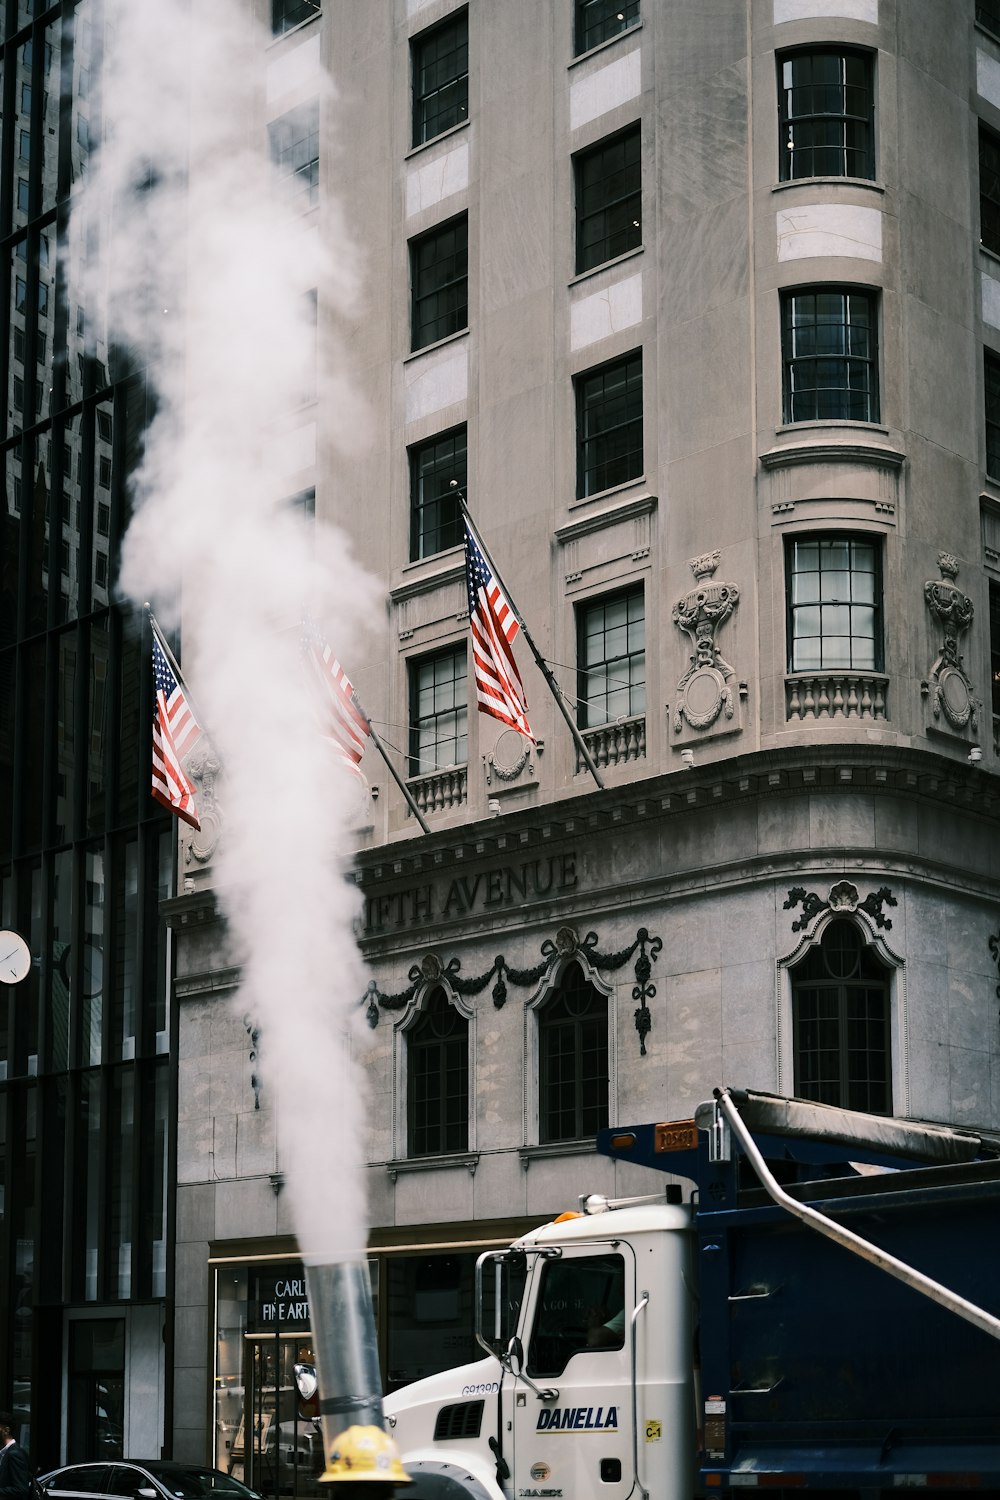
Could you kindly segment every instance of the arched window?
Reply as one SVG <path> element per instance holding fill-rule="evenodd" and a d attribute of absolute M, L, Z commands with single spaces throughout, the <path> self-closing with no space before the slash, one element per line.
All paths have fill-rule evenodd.
<path fill-rule="evenodd" d="M 449 1002 L 443 990 L 433 991 L 407 1039 L 408 1152 L 411 1157 L 465 1150 L 468 1145 L 468 1022 Z"/>
<path fill-rule="evenodd" d="M 607 1000 L 584 975 L 578 963 L 569 964 L 555 990 L 539 1011 L 539 1119 L 541 1143 L 590 1137 L 608 1123 L 608 1017 Z"/>
<path fill-rule="evenodd" d="M 828 924 L 820 941 L 792 972 L 795 1093 L 800 1097 L 836 1106 L 877 1113 L 891 1113 L 888 975 L 853 922 L 842 918 Z"/>

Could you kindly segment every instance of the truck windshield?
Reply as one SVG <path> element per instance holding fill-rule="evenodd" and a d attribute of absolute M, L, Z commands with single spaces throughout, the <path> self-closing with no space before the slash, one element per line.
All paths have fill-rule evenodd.
<path fill-rule="evenodd" d="M 625 1270 L 623 1256 L 610 1253 L 589 1257 L 545 1262 L 541 1269 L 541 1279 L 526 1366 L 529 1376 L 552 1377 L 561 1374 L 572 1355 L 582 1350 L 621 1349 L 625 1344 Z"/>

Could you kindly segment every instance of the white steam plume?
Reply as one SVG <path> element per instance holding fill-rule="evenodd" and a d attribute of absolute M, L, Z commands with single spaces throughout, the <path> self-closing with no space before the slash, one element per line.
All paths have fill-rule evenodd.
<path fill-rule="evenodd" d="M 261 121 L 265 41 L 239 0 L 122 0 L 108 7 L 104 65 L 105 141 L 73 212 L 72 260 L 87 267 L 83 302 L 100 305 L 109 339 L 148 367 L 158 402 L 135 487 L 135 515 L 125 541 L 121 588 L 136 604 L 149 599 L 165 625 L 176 623 L 184 590 L 184 674 L 223 765 L 224 834 L 214 864 L 217 890 L 243 977 L 237 1006 L 260 1027 L 265 1096 L 275 1107 L 292 1214 L 306 1258 L 345 1258 L 364 1250 L 363 1115 L 346 1036 L 366 979 L 351 929 L 358 907 L 344 875 L 350 824 L 358 819 L 358 787 L 318 732 L 313 688 L 298 662 L 299 621 L 307 608 L 350 671 L 353 647 L 373 627 L 375 587 L 351 561 L 343 536 L 317 521 L 315 529 L 282 502 L 281 417 L 301 402 L 317 354 L 308 294 L 316 289 L 321 316 L 319 395 L 325 437 L 364 442 L 365 419 L 331 350 L 330 318 L 355 306 L 359 295 L 357 257 L 329 200 L 318 231 L 283 196 Z M 82 255 L 84 237 L 110 222 L 98 255 Z M 317 80 L 324 112 L 333 102 L 330 82 Z"/>

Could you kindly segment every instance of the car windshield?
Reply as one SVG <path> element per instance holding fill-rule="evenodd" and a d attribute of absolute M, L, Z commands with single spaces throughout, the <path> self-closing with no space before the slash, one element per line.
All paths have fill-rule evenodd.
<path fill-rule="evenodd" d="M 247 1500 L 250 1496 L 256 1500 L 255 1492 L 234 1478 L 218 1470 L 206 1467 L 148 1463 L 143 1466 L 158 1482 L 161 1486 L 180 1500 L 202 1500 L 206 1497 L 228 1497 L 232 1500 Z"/>

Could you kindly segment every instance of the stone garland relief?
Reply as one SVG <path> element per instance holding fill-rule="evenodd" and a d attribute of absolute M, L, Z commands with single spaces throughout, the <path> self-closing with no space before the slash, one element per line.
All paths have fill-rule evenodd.
<path fill-rule="evenodd" d="M 958 649 L 961 637 L 968 629 L 974 617 L 974 603 L 954 582 L 960 569 L 957 559 L 951 554 L 940 552 L 937 557 L 942 579 L 924 582 L 924 595 L 927 606 L 943 630 L 943 639 L 926 681 L 921 684 L 922 695 L 929 697 L 935 721 L 943 716 L 950 729 L 961 732 L 970 724 L 973 730 L 977 729 L 977 706 L 972 683 L 964 669 L 963 658 Z"/>
<path fill-rule="evenodd" d="M 857 887 L 848 881 L 841 881 L 832 886 L 826 901 L 814 892 L 807 892 L 804 887 L 793 887 L 788 890 L 788 899 L 782 904 L 785 910 L 793 909 L 801 904 L 804 914 L 792 923 L 792 932 L 804 931 L 811 921 L 823 911 L 854 913 L 859 910 L 866 912 L 880 929 L 891 930 L 893 922 L 883 912 L 883 905 L 894 907 L 899 904 L 888 887 L 882 887 L 860 900 Z"/>
<path fill-rule="evenodd" d="M 186 768 L 196 788 L 196 802 L 200 826 L 186 846 L 186 860 L 189 865 L 193 859 L 204 864 L 211 859 L 217 849 L 223 826 L 224 815 L 216 796 L 216 780 L 221 771 L 221 761 L 204 731 L 186 761 Z"/>
<path fill-rule="evenodd" d="M 650 983 L 652 965 L 662 948 L 662 939 L 651 936 L 646 928 L 639 928 L 633 943 L 617 952 L 603 953 L 597 949 L 598 937 L 592 930 L 581 940 L 573 927 L 565 926 L 558 930 L 554 940 L 546 938 L 541 945 L 542 961 L 531 968 L 517 969 L 510 965 L 501 953 L 481 975 L 468 978 L 461 976 L 459 958 L 453 957 L 445 963 L 435 952 L 428 953 L 408 971 L 409 987 L 396 994 L 384 994 L 373 979 L 359 1003 L 367 1005 L 366 1016 L 371 1028 L 377 1027 L 381 1011 L 405 1010 L 421 985 L 443 978 L 459 995 L 480 994 L 495 974 L 496 978 L 491 993 L 495 1008 L 500 1009 L 506 1002 L 508 981 L 520 987 L 532 986 L 548 974 L 552 974 L 561 960 L 580 955 L 595 969 L 610 972 L 620 969 L 638 951 L 634 966 L 635 980 L 631 997 L 638 1002 L 634 1015 L 635 1026 L 640 1039 L 640 1055 L 646 1055 L 645 1040 L 652 1026 L 648 1002 L 656 995 L 655 986 Z"/>
<path fill-rule="evenodd" d="M 733 686 L 736 670 L 722 657 L 715 640 L 717 632 L 734 611 L 739 601 L 739 588 L 733 583 L 712 581 L 719 562 L 721 553 L 717 551 L 690 560 L 689 564 L 698 584 L 676 603 L 672 612 L 673 622 L 690 637 L 694 649 L 689 658 L 689 666 L 679 681 L 673 720 L 674 733 L 681 733 L 685 721 L 694 730 L 708 730 L 722 715 L 731 720 L 735 710 Z"/>

